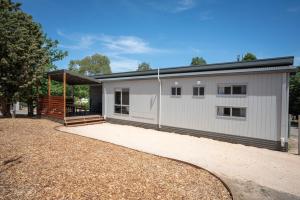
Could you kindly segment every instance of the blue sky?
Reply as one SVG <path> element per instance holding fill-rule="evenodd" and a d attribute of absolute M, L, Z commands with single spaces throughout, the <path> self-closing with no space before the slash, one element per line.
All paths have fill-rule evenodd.
<path fill-rule="evenodd" d="M 110 59 L 113 72 L 136 70 L 138 63 L 147 62 L 154 68 L 161 67 L 170 67 L 188 65 L 194 56 L 203 56 L 208 63 L 235 61 L 237 55 L 252 52 L 256 54 L 258 58 L 262 58 L 291 55 L 295 57 L 295 64 L 300 65 L 300 0 L 242 0 L 225 1 L 221 0 L 124 0 L 86 0 L 82 1 L 70 0 L 19 0 L 23 4 L 22 9 L 33 16 L 34 20 L 40 23 L 50 38 L 59 40 L 61 49 L 69 51 L 69 56 L 62 61 L 56 63 L 59 68 L 66 68 L 70 60 L 77 59 L 96 53 L 107 55 Z"/>

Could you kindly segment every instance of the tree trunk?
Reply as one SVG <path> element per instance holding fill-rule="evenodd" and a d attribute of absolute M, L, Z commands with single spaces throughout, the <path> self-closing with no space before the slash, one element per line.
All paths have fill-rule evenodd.
<path fill-rule="evenodd" d="M 27 101 L 28 113 L 28 117 L 32 117 L 33 115 L 33 99 L 32 98 L 28 98 Z"/>
<path fill-rule="evenodd" d="M 4 97 L 2 97 L 0 104 L 1 102 L 1 112 L 4 117 L 11 117 L 10 108 L 10 104 L 8 100 L 9 99 L 7 99 Z"/>

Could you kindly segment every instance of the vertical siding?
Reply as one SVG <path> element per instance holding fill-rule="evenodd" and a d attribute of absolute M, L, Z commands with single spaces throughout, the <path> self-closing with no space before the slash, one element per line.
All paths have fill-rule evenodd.
<path fill-rule="evenodd" d="M 163 79 L 162 86 L 163 95 L 162 100 L 162 125 L 222 133 L 278 141 L 280 133 L 280 112 L 281 106 L 281 82 L 282 84 L 281 74 L 254 74 L 252 75 L 228 76 L 181 78 Z M 217 85 L 222 83 L 235 84 L 239 84 L 243 83 L 247 84 L 247 96 L 217 96 Z M 247 119 L 220 118 L 216 116 L 216 106 L 247 107 Z M 192 88 L 197 82 L 201 80 L 201 84 L 205 86 L 205 96 L 202 98 L 196 98 L 192 97 Z M 178 86 L 182 87 L 182 97 L 174 97 L 170 96 L 170 87 L 175 86 L 175 82 L 178 82 Z"/>
<path fill-rule="evenodd" d="M 128 81 L 106 82 L 102 84 L 105 89 L 106 95 L 106 105 L 102 106 L 107 109 L 105 113 L 106 117 L 118 119 L 128 120 L 147 123 L 153 124 L 157 124 L 158 112 L 157 113 L 158 106 L 157 101 L 158 103 L 158 96 L 159 86 L 157 80 L 144 80 L 138 81 L 131 80 L 133 81 Z M 114 114 L 114 91 L 118 88 L 129 88 L 130 94 L 129 100 L 130 102 L 130 114 L 128 115 Z"/>
<path fill-rule="evenodd" d="M 161 125 L 175 127 L 242 136 L 278 141 L 280 140 L 281 118 L 282 74 L 277 73 L 271 74 L 258 74 L 231 76 L 216 76 L 198 77 L 162 79 L 162 102 Z M 106 108 L 106 117 L 153 124 L 157 124 L 158 114 L 158 98 L 159 86 L 157 80 L 132 80 L 130 81 L 124 81 L 106 82 L 103 84 L 104 90 L 107 94 L 103 109 Z M 129 116 L 114 114 L 114 92 L 115 88 L 130 88 L 130 112 Z M 217 95 L 217 85 L 222 83 L 235 84 L 247 83 L 247 95 L 243 97 L 226 97 Z M 219 118 L 216 115 L 216 106 L 247 107 L 247 115 L 246 119 Z M 196 98 L 192 96 L 193 92 L 192 89 L 197 83 L 197 81 L 201 81 L 201 85 L 205 85 L 205 96 L 202 98 Z M 182 89 L 182 95 L 179 97 L 171 97 L 171 87 L 174 86 L 176 81 Z"/>

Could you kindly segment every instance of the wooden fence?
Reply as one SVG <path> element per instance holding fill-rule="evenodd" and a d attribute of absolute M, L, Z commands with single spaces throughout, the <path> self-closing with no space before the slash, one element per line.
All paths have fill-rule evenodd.
<path fill-rule="evenodd" d="M 62 96 L 44 96 L 39 99 L 38 113 L 42 115 L 48 116 L 60 119 L 64 119 L 64 97 Z"/>

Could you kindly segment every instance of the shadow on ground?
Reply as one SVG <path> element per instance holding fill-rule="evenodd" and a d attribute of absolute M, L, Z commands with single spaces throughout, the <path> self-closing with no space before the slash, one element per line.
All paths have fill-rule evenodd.
<path fill-rule="evenodd" d="M 243 181 L 234 179 L 224 178 L 223 179 L 227 184 L 230 187 L 233 197 L 234 200 L 255 200 L 259 199 L 260 200 L 300 200 L 300 197 L 288 193 L 282 192 L 266 187 L 253 183 L 255 182 L 249 181 Z"/>

